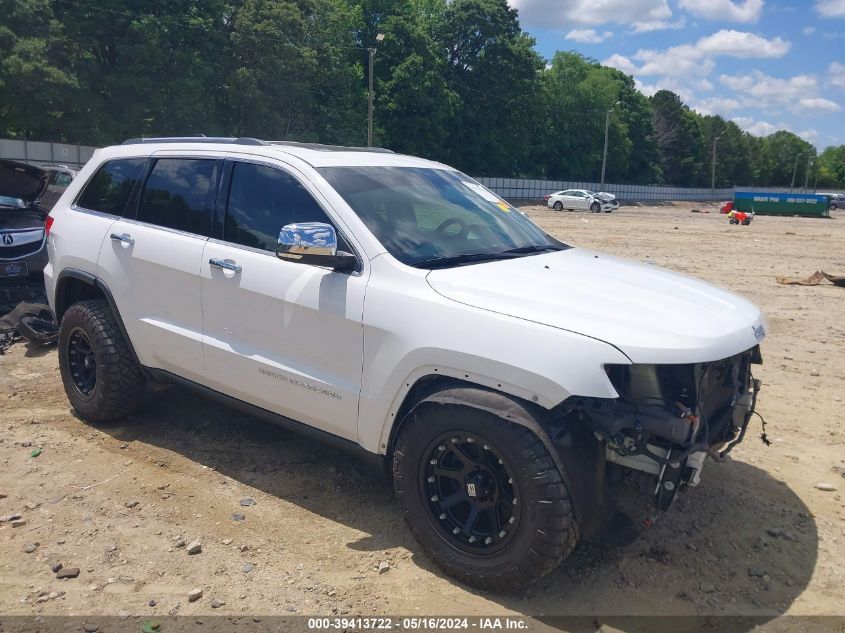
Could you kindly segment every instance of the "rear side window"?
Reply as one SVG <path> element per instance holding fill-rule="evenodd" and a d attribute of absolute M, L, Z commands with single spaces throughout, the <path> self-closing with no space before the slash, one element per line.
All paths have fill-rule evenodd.
<path fill-rule="evenodd" d="M 141 194 L 137 217 L 138 220 L 160 226 L 201 235 L 209 235 L 213 197 L 217 181 L 218 162 L 214 160 L 204 159 L 161 158 L 157 160 L 148 178 Z"/>
<path fill-rule="evenodd" d="M 238 162 L 234 164 L 224 228 L 224 240 L 237 244 L 275 252 L 280 229 L 290 223 L 313 222 L 333 224 L 310 193 L 293 177 L 277 169 L 255 164 Z M 338 235 L 339 249 L 349 250 Z"/>
<path fill-rule="evenodd" d="M 77 206 L 90 210 L 116 215 L 122 215 L 128 199 L 141 174 L 143 168 L 147 162 L 147 158 L 133 158 L 131 159 L 120 159 L 109 161 L 103 164 L 89 181 L 77 201 Z"/>

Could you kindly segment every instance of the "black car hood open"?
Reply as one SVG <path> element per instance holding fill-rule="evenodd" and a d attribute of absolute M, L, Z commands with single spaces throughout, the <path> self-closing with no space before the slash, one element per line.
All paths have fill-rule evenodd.
<path fill-rule="evenodd" d="M 18 162 L 6 160 L 0 160 L 0 195 L 21 199 L 30 205 L 40 198 L 49 185 L 49 173 L 37 167 Z"/>

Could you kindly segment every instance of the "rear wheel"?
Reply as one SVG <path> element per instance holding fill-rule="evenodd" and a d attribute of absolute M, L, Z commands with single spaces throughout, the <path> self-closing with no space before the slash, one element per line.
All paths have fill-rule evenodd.
<path fill-rule="evenodd" d="M 561 211 L 563 210 L 563 206 L 561 202 L 560 201 L 556 201 L 553 206 L 554 210 L 557 211 Z"/>
<path fill-rule="evenodd" d="M 419 542 L 445 572 L 473 586 L 499 592 L 519 591 L 553 570 L 574 546 L 577 533 L 568 492 L 552 459 L 542 442 L 530 430 L 469 406 L 422 403 L 415 411 L 398 438 L 393 463 L 394 486 L 407 524 Z"/>
<path fill-rule="evenodd" d="M 106 302 L 102 300 L 89 300 L 73 304 L 63 315 L 59 332 L 59 366 L 64 387 L 71 405 L 84 420 L 95 423 L 103 422 L 129 415 L 141 400 L 145 390 L 146 380 L 140 366 L 134 358 L 128 344 L 121 333 L 114 315 Z"/>

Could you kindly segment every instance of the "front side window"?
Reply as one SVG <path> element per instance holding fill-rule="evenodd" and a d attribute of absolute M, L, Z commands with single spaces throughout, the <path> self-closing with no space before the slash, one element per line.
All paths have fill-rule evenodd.
<path fill-rule="evenodd" d="M 269 251 L 276 251 L 280 229 L 287 224 L 306 222 L 332 223 L 310 193 L 292 176 L 275 168 L 256 164 L 235 162 L 233 170 L 224 229 L 224 241 Z M 349 249 L 340 243 L 337 248 L 344 250 Z"/>
<path fill-rule="evenodd" d="M 423 268 L 442 267 L 495 259 L 505 259 L 553 250 L 568 248 L 544 232 L 516 209 L 470 178 L 458 172 L 441 169 L 401 167 L 370 167 L 326 167 L 318 170 L 351 207 L 391 254 L 404 263 Z"/>
<path fill-rule="evenodd" d="M 147 158 L 132 158 L 111 160 L 103 164 L 91 178 L 77 200 L 76 205 L 86 209 L 116 215 L 122 215 L 127 201 L 133 188 L 137 182 L 146 163 Z"/>
<path fill-rule="evenodd" d="M 137 219 L 144 222 L 200 235 L 208 235 L 210 230 L 213 196 L 217 183 L 218 162 L 214 160 L 203 159 L 163 158 L 157 160 L 148 178 L 141 195 Z"/>

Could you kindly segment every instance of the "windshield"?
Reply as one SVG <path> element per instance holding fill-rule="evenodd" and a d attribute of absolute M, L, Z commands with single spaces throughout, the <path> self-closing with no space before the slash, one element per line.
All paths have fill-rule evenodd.
<path fill-rule="evenodd" d="M 391 254 L 404 263 L 423 268 L 430 268 L 509 258 L 553 250 L 561 250 L 567 247 L 544 232 L 519 211 L 467 176 L 454 171 L 426 168 L 370 167 L 326 167 L 318 170 L 344 199 Z"/>

